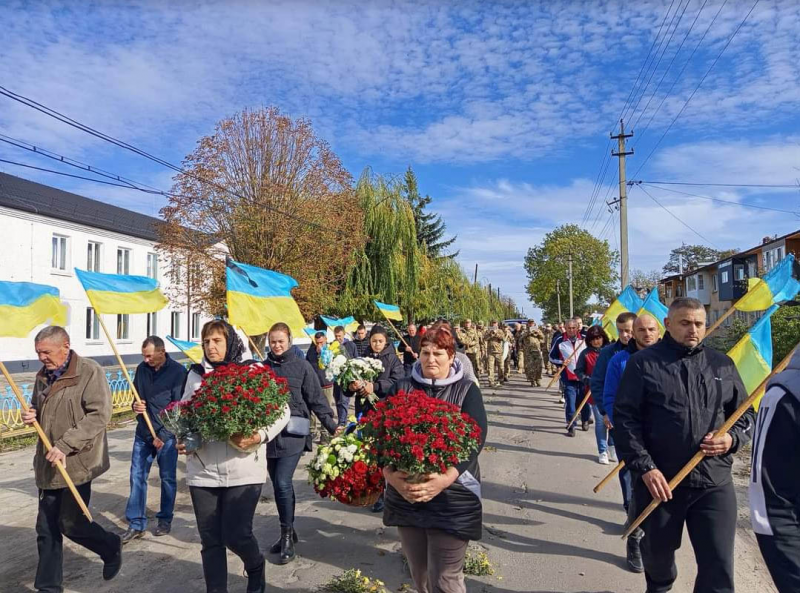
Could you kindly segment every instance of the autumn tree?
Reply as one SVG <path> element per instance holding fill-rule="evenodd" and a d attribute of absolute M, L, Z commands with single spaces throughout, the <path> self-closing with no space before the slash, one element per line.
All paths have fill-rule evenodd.
<path fill-rule="evenodd" d="M 527 291 L 532 302 L 544 311 L 544 319 L 558 319 L 558 297 L 557 286 L 560 282 L 562 309 L 568 314 L 569 309 L 568 276 L 568 260 L 571 252 L 573 259 L 573 282 L 574 310 L 576 314 L 587 315 L 592 310 L 588 302 L 593 294 L 602 303 L 609 303 L 616 295 L 618 277 L 616 271 L 620 257 L 616 251 L 612 251 L 607 241 L 601 241 L 575 224 L 566 224 L 548 233 L 539 245 L 529 248 L 524 264 L 528 277 Z"/>
<path fill-rule="evenodd" d="M 670 253 L 669 259 L 663 268 L 664 275 L 678 274 L 682 268 L 684 272 L 690 272 L 702 266 L 702 264 L 715 262 L 731 256 L 738 252 L 736 248 L 731 249 L 721 250 L 702 245 L 684 245 L 674 249 Z"/>
<path fill-rule="evenodd" d="M 288 274 L 299 282 L 294 296 L 305 316 L 324 311 L 334 303 L 337 291 L 347 278 L 354 252 L 363 246 L 363 217 L 353 190 L 351 176 L 325 141 L 316 135 L 309 120 L 291 118 L 273 107 L 240 112 L 218 123 L 213 134 L 200 138 L 194 151 L 183 160 L 183 172 L 176 175 L 168 205 L 161 210 L 165 223 L 160 231 L 160 250 L 172 261 L 187 261 L 199 272 L 191 288 L 195 295 L 201 295 L 205 311 L 219 313 L 224 311 L 224 256 L 228 252 L 235 260 Z"/>
<path fill-rule="evenodd" d="M 647 272 L 639 269 L 635 269 L 631 271 L 630 278 L 630 284 L 636 289 L 641 292 L 647 293 L 653 288 L 658 286 L 662 276 L 658 270 L 651 270 Z"/>

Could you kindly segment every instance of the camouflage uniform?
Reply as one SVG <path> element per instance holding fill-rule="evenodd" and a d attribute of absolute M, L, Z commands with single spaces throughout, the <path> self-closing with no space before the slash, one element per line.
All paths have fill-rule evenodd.
<path fill-rule="evenodd" d="M 474 370 L 476 374 L 479 373 L 479 365 L 480 347 L 478 333 L 474 327 L 468 328 L 458 328 L 457 333 L 458 337 L 465 349 L 465 353 L 471 362 Z"/>
<path fill-rule="evenodd" d="M 547 372 L 551 375 L 555 373 L 555 367 L 549 359 L 549 349 L 552 342 L 554 331 L 551 327 L 551 329 L 544 328 L 543 331 L 544 339 L 543 350 L 546 350 L 548 352 L 548 356 L 545 356 L 545 368 Z"/>
<path fill-rule="evenodd" d="M 487 368 L 489 384 L 490 388 L 496 386 L 503 375 L 502 362 L 503 342 L 505 338 L 505 334 L 503 330 L 499 328 L 490 328 L 484 335 L 487 352 Z"/>
<path fill-rule="evenodd" d="M 487 352 L 485 336 L 485 331 L 482 323 L 478 324 L 476 332 L 478 336 L 479 346 L 479 368 L 478 370 L 480 376 L 487 372 Z"/>
<path fill-rule="evenodd" d="M 514 335 L 511 330 L 507 325 L 504 329 L 505 340 L 509 345 L 509 354 L 505 359 L 503 363 L 503 372 L 502 381 L 506 383 L 509 379 L 511 372 L 511 355 L 515 340 Z"/>
<path fill-rule="evenodd" d="M 545 336 L 540 329 L 533 325 L 524 330 L 522 341 L 526 360 L 525 370 L 526 376 L 531 385 L 537 387 L 541 385 L 544 358 L 542 352 L 542 346 L 545 341 Z"/>
<path fill-rule="evenodd" d="M 517 331 L 515 335 L 515 343 L 517 355 L 517 370 L 519 374 L 523 374 L 525 367 L 525 352 L 522 338 L 527 330 L 525 326 L 517 323 Z"/>

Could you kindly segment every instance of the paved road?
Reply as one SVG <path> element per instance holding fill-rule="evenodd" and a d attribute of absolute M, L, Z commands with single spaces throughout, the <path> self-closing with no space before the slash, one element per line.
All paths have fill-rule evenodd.
<path fill-rule="evenodd" d="M 495 576 L 468 578 L 468 591 L 499 593 L 522 592 L 643 592 L 644 577 L 627 572 L 623 559 L 624 544 L 619 537 L 624 516 L 616 482 L 596 496 L 590 490 L 609 468 L 597 464 L 593 432 L 579 432 L 576 439 L 563 436 L 563 413 L 553 394 L 529 388 L 516 376 L 508 387 L 485 393 L 490 419 L 489 447 L 481 457 L 485 503 L 485 536 L 482 542 L 496 568 Z M 268 566 L 270 591 L 290 593 L 311 591 L 346 568 L 361 568 L 365 573 L 382 578 L 392 592 L 411 581 L 404 570 L 395 529 L 383 529 L 380 518 L 368 512 L 319 499 L 307 485 L 305 471 L 298 470 L 295 483 L 298 494 L 299 559 L 288 566 Z M 173 533 L 160 539 L 151 536 L 128 545 L 121 575 L 109 584 L 101 581 L 101 562 L 70 542 L 65 545 L 66 593 L 92 593 L 129 592 L 188 593 L 204 591 L 197 533 L 188 493 L 181 479 Z M 0 455 L 0 593 L 31 591 L 36 562 L 35 532 L 36 496 L 28 450 Z M 109 433 L 113 468 L 95 482 L 92 507 L 96 520 L 114 529 L 125 529 L 124 510 L 128 492 L 129 455 L 133 431 L 129 426 Z M 775 592 L 747 528 L 747 515 L 743 507 L 737 544 L 737 589 L 745 593 Z M 269 483 L 256 513 L 255 532 L 264 548 L 273 542 L 279 530 Z M 688 540 L 679 557 L 679 580 L 674 592 L 691 592 L 694 567 Z M 230 591 L 245 591 L 240 560 L 229 554 Z M 150 516 L 157 510 L 158 485 L 155 470 L 151 482 Z"/>

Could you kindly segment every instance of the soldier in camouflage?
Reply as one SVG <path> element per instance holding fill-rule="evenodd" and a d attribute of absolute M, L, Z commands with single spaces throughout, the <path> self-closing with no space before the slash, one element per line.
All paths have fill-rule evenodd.
<path fill-rule="evenodd" d="M 477 330 L 473 328 L 471 319 L 465 319 L 461 328 L 456 329 L 459 340 L 465 348 L 465 353 L 471 362 L 476 373 L 479 373 L 480 342 Z"/>
<path fill-rule="evenodd" d="M 544 357 L 542 353 L 542 347 L 545 342 L 545 334 L 538 328 L 533 320 L 528 320 L 527 327 L 522 333 L 521 343 L 525 353 L 525 370 L 526 376 L 532 387 L 540 387 L 541 383 Z"/>
<path fill-rule="evenodd" d="M 480 320 L 477 325 L 477 332 L 479 344 L 479 376 L 485 374 L 487 371 L 487 361 L 486 359 L 487 355 L 484 324 Z"/>
<path fill-rule="evenodd" d="M 508 346 L 508 354 L 503 361 L 502 370 L 503 368 L 503 373 L 502 382 L 504 383 L 508 382 L 511 374 L 511 370 L 512 354 L 515 343 L 515 338 L 513 333 L 508 325 L 504 325 L 504 339 Z"/>
<path fill-rule="evenodd" d="M 553 336 L 555 331 L 550 323 L 545 325 L 543 332 L 544 338 L 543 349 L 549 352 L 549 349 L 552 343 Z M 555 367 L 549 360 L 549 355 L 545 359 L 545 368 L 548 374 L 552 375 L 556 372 Z"/>
<path fill-rule="evenodd" d="M 502 379 L 503 373 L 502 361 L 503 345 L 505 338 L 505 332 L 499 326 L 497 321 L 492 321 L 489 328 L 484 335 L 487 351 L 487 367 L 489 386 L 496 387 Z"/>
<path fill-rule="evenodd" d="M 525 351 L 521 339 L 527 329 L 521 323 L 515 323 L 515 346 L 517 357 L 517 371 L 519 374 L 523 374 L 525 367 Z"/>

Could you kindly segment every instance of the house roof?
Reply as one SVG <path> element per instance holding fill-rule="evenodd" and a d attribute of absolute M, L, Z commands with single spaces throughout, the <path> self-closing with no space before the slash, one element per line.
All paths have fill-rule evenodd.
<path fill-rule="evenodd" d="M 159 238 L 157 231 L 158 225 L 164 223 L 160 219 L 122 208 L 8 174 L 0 172 L 0 205 L 17 210 L 31 212 L 54 219 L 75 223 L 157 242 Z"/>

